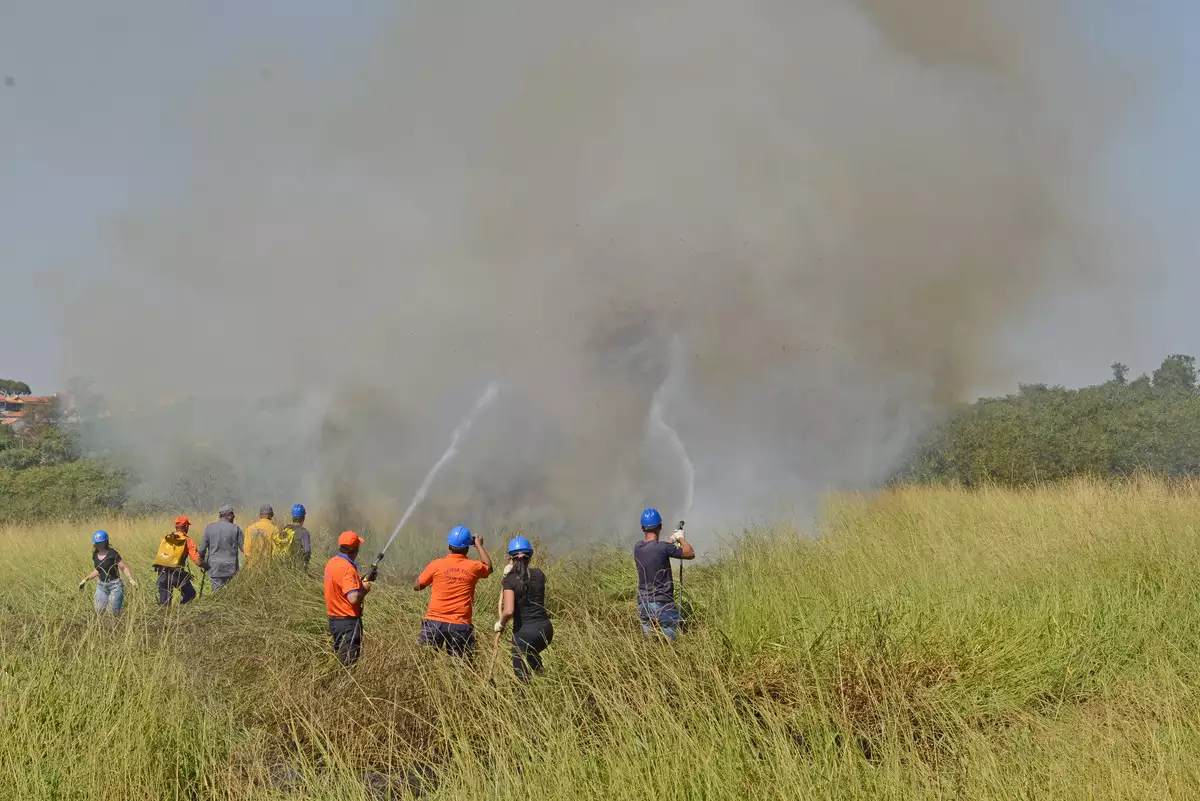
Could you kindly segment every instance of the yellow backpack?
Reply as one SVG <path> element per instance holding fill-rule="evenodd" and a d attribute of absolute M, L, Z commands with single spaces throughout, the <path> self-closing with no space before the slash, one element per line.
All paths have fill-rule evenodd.
<path fill-rule="evenodd" d="M 280 529 L 273 539 L 272 546 L 272 556 L 286 556 L 292 554 L 295 543 L 296 525 L 289 524 Z"/>
<path fill-rule="evenodd" d="M 154 562 L 154 566 L 165 567 L 178 567 L 183 564 L 187 551 L 185 538 L 175 533 L 165 535 L 161 542 Z"/>

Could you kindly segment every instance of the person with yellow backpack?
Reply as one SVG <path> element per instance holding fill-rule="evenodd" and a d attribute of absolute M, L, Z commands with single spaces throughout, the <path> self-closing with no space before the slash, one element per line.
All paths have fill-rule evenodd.
<path fill-rule="evenodd" d="M 311 538 L 310 533 L 304 525 L 306 510 L 302 504 L 295 504 L 291 509 L 291 522 L 280 530 L 272 544 L 272 556 L 276 558 L 283 558 L 302 563 L 306 573 L 311 554 Z"/>
<path fill-rule="evenodd" d="M 196 591 L 192 584 L 192 577 L 185 567 L 189 557 L 201 570 L 206 567 L 200 557 L 194 541 L 187 535 L 191 524 L 187 517 L 181 516 L 175 519 L 175 531 L 164 536 L 160 543 L 153 566 L 158 575 L 157 584 L 160 606 L 170 605 L 174 589 L 180 589 L 181 604 L 187 604 L 196 597 Z"/>
<path fill-rule="evenodd" d="M 272 551 L 272 546 L 279 536 L 279 528 L 273 521 L 274 514 L 273 509 L 270 505 L 263 505 L 260 509 L 260 519 L 246 528 L 244 534 L 244 542 L 245 568 L 252 568 L 260 562 L 269 557 Z"/>

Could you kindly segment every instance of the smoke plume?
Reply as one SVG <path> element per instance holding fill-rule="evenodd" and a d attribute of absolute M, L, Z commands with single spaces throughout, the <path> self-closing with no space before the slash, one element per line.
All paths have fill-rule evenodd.
<path fill-rule="evenodd" d="M 202 448 L 245 503 L 378 510 L 377 528 L 387 529 L 484 385 L 499 380 L 502 392 L 433 489 L 421 522 L 491 528 L 506 520 L 573 537 L 629 529 L 645 503 L 675 516 L 686 491 L 670 448 L 647 424 L 652 398 L 671 370 L 670 343 L 677 336 L 684 354 L 663 406 L 696 465 L 696 530 L 805 508 L 824 487 L 866 485 L 887 475 L 913 435 L 972 388 L 1004 372 L 998 342 L 1042 296 L 1110 280 L 1110 266 L 1084 207 L 1091 162 L 1120 117 L 1116 100 L 1101 102 L 1105 75 L 1056 2 L 1025 0 L 792 0 L 582 3 L 521 0 L 494 4 L 423 3 L 375 31 L 351 64 L 317 75 L 299 58 L 248 55 L 183 96 L 164 126 L 180 139 L 187 181 L 114 225 L 115 269 L 81 281 L 63 322 L 67 371 L 93 376 L 115 410 L 137 408 L 106 439 L 159 494 L 176 483 L 180 454 Z"/>

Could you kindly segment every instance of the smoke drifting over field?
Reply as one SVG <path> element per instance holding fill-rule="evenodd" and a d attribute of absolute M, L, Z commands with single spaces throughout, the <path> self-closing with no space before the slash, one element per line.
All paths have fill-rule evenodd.
<path fill-rule="evenodd" d="M 1043 295 L 1107 280 L 1107 263 L 1080 201 L 1090 178 L 1079 155 L 1095 152 L 1118 110 L 1096 100 L 1105 81 L 1052 2 L 1001 0 L 833 0 L 562 3 L 426 4 L 373 35 L 357 64 L 334 76 L 264 57 L 221 75 L 179 105 L 177 130 L 187 143 L 189 185 L 154 208 L 134 208 L 118 227 L 119 274 L 83 284 L 66 314 L 67 371 L 95 376 L 111 399 L 188 395 L 196 399 L 120 442 L 146 475 L 168 481 L 167 454 L 198 439 L 233 465 L 245 502 L 404 505 L 459 418 L 489 380 L 501 381 L 501 394 L 432 492 L 425 521 L 487 527 L 502 519 L 534 522 L 548 529 L 628 529 L 644 502 L 673 515 L 684 494 L 672 452 L 646 424 L 653 395 L 667 375 L 671 337 L 681 341 L 684 369 L 672 378 L 664 410 L 696 462 L 695 528 L 805 505 L 819 488 L 876 481 L 893 465 L 912 432 L 977 384 L 1003 371 L 996 341 Z"/>

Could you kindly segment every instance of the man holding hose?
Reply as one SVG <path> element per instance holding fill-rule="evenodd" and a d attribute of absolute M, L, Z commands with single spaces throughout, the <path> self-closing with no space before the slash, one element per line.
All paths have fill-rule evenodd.
<path fill-rule="evenodd" d="M 327 563 L 324 573 L 324 593 L 333 648 L 342 665 L 348 666 L 357 661 L 361 653 L 362 633 L 363 601 L 371 589 L 371 582 L 362 580 L 357 567 L 356 560 L 363 538 L 353 531 L 343 531 L 338 538 L 339 552 Z"/>
<path fill-rule="evenodd" d="M 649 508 L 642 513 L 641 520 L 643 539 L 633 549 L 638 578 L 637 602 L 639 618 L 644 633 L 648 638 L 659 632 L 673 642 L 681 624 L 681 618 L 675 602 L 671 559 L 691 560 L 695 558 L 695 550 L 685 539 L 682 529 L 675 531 L 666 543 L 658 541 L 662 530 L 662 518 L 657 509 Z"/>

